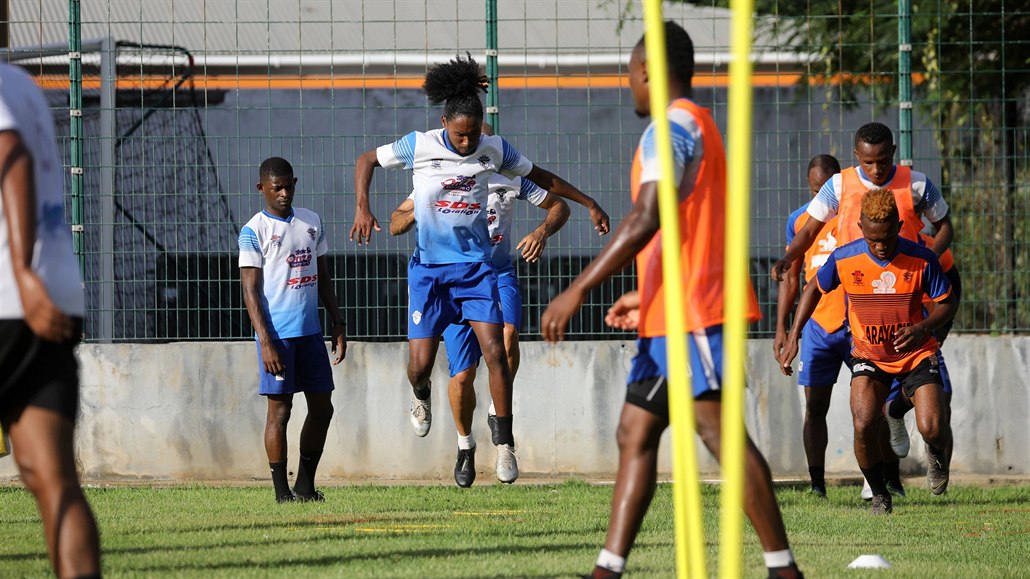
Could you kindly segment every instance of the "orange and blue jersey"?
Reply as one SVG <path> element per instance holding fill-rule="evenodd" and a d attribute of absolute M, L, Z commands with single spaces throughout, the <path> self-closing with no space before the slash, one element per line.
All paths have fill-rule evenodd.
<path fill-rule="evenodd" d="M 676 99 L 668 108 L 673 143 L 676 178 L 678 183 L 681 257 L 680 270 L 684 286 L 686 331 L 693 331 L 722 324 L 724 319 L 724 259 L 726 192 L 726 162 L 722 138 L 710 112 L 687 99 Z M 664 287 L 661 257 L 663 234 L 661 229 L 637 256 L 638 286 L 641 298 L 639 335 L 646 338 L 666 335 Z M 656 182 L 660 177 L 653 123 L 645 130 L 634 157 L 631 177 L 632 198 L 635 203 L 642 183 Z M 746 315 L 749 321 L 756 321 L 761 316 L 751 284 Z"/>
<path fill-rule="evenodd" d="M 837 217 L 833 217 L 825 223 L 813 243 L 806 252 L 804 258 L 804 280 L 809 283 L 837 245 L 836 234 Z M 843 327 L 846 315 L 846 307 L 843 289 L 837 289 L 822 297 L 811 317 L 826 333 L 831 334 Z M 812 216 L 807 212 L 810 201 L 789 215 L 786 227 L 787 246 Z"/>
<path fill-rule="evenodd" d="M 900 329 L 922 321 L 927 317 L 921 302 L 924 292 L 936 302 L 944 301 L 951 294 L 951 284 L 943 272 L 935 254 L 927 248 L 900 237 L 895 255 L 884 262 L 871 254 L 864 239 L 857 240 L 834 251 L 818 272 L 816 278 L 820 290 L 824 293 L 843 286 L 848 300 L 848 318 L 853 341 L 852 358 L 872 361 L 886 372 L 897 374 L 909 373 L 923 360 L 935 354 L 938 346 L 936 338 L 930 333 L 921 344 L 906 352 L 898 352 L 893 345 L 896 334 Z"/>

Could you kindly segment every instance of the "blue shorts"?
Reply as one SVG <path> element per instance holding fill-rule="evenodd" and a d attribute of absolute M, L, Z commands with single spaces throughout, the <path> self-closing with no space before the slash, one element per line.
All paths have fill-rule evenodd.
<path fill-rule="evenodd" d="M 697 398 L 707 392 L 721 390 L 721 374 L 723 362 L 723 327 L 719 325 L 688 333 L 688 344 L 693 397 Z M 639 338 L 637 342 L 638 352 L 632 361 L 627 383 L 631 394 L 640 390 L 639 384 L 655 383 L 653 388 L 648 389 L 648 397 L 667 405 L 667 395 L 665 387 L 665 379 L 668 375 L 666 337 L 654 337 L 652 338 Z M 628 395 L 626 400 L 650 410 L 648 406 L 639 404 Z"/>
<path fill-rule="evenodd" d="M 461 321 L 480 321 L 499 325 L 503 324 L 496 276 L 490 263 L 479 262 L 448 264 L 422 264 L 413 256 L 408 267 L 409 306 L 408 327 L 408 339 L 440 337 L 449 324 Z"/>
<path fill-rule="evenodd" d="M 482 355 L 478 340 L 470 325 L 466 323 L 450 324 L 444 331 L 443 338 L 448 359 L 449 372 L 452 377 L 465 370 L 477 365 Z M 520 332 L 521 322 L 522 298 L 519 290 L 518 281 L 514 271 L 503 271 L 498 274 L 498 285 L 503 319 L 505 324 L 514 326 Z"/>
<path fill-rule="evenodd" d="M 280 379 L 265 371 L 260 345 L 257 341 L 259 376 L 259 395 L 276 395 L 293 394 L 299 392 L 330 392 L 334 390 L 332 371 L 325 343 L 320 333 L 306 336 L 281 339 L 273 339 L 286 368 Z"/>
<path fill-rule="evenodd" d="M 939 348 L 936 353 L 940 378 L 943 388 L 944 394 L 952 394 L 952 387 L 949 375 L 942 352 Z M 896 399 L 901 393 L 902 385 L 896 378 L 891 385 L 887 400 L 890 401 Z"/>
<path fill-rule="evenodd" d="M 828 333 L 816 322 L 810 319 L 803 329 L 800 347 L 800 358 L 798 378 L 799 385 L 806 387 L 832 387 L 837 381 L 842 364 L 851 367 L 851 340 L 846 325 L 832 333 Z"/>

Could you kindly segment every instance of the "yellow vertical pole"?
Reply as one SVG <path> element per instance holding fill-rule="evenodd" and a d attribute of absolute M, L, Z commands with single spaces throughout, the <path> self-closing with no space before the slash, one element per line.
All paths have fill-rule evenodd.
<path fill-rule="evenodd" d="M 724 324 L 724 369 L 723 374 L 721 463 L 722 475 L 719 561 L 719 577 L 726 579 L 741 577 L 742 527 L 745 469 L 745 449 L 744 400 L 747 324 L 745 317 L 750 283 L 748 271 L 751 143 L 752 117 L 751 61 L 753 0 L 732 0 L 730 79 L 728 117 L 728 139 L 729 146 L 726 209 L 726 255 L 725 274 L 726 288 Z"/>
<path fill-rule="evenodd" d="M 661 0 L 646 0 L 645 5 L 645 38 L 651 113 L 662 174 L 658 187 L 663 267 L 663 278 L 666 312 L 669 408 L 673 438 L 674 512 L 676 535 L 676 559 L 677 577 L 707 577 L 705 558 L 700 488 L 695 441 L 696 427 L 688 359 L 683 288 L 680 265 L 680 241 L 678 188 L 674 180 L 674 166 L 667 110 L 669 103 L 668 72 Z"/>

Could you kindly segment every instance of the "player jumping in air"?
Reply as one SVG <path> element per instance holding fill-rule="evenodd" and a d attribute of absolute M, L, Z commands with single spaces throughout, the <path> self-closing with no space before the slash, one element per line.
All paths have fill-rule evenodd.
<path fill-rule="evenodd" d="M 264 440 L 277 501 L 324 501 L 324 496 L 314 485 L 315 472 L 322 454 L 333 411 L 331 399 L 334 384 L 317 308 L 320 299 L 332 322 L 331 350 L 335 355 L 332 364 L 339 364 L 346 355 L 346 329 L 340 314 L 325 254 L 329 251 L 321 220 L 315 212 L 292 206 L 296 182 L 292 167 L 284 158 L 272 157 L 260 164 L 258 189 L 266 206 L 242 228 L 239 238 L 239 257 L 244 299 L 255 334 L 259 359 L 259 393 L 266 397 L 268 404 Z M 296 392 L 304 392 L 308 408 L 300 439 L 299 466 L 293 491 L 289 487 L 287 475 L 287 425 L 291 414 L 293 397 Z"/>
<path fill-rule="evenodd" d="M 792 372 L 790 364 L 796 356 L 801 329 L 812 315 L 821 294 L 842 286 L 848 298 L 848 313 L 853 342 L 852 359 L 851 406 L 854 426 L 856 459 L 873 492 L 871 513 L 884 514 L 892 512 L 892 498 L 884 482 L 883 465 L 883 448 L 878 440 L 883 421 L 883 408 L 893 379 L 899 380 L 904 396 L 914 404 L 920 432 L 933 454 L 940 457 L 940 474 L 927 473 L 931 486 L 938 475 L 946 487 L 951 434 L 936 354 L 938 343 L 932 332 L 945 324 L 956 313 L 957 301 L 934 253 L 922 245 L 900 237 L 901 224 L 894 194 L 887 189 L 872 189 L 862 199 L 860 229 L 864 237 L 834 251 L 816 275 L 816 282 L 807 286 L 799 303 L 797 315 L 780 358 L 781 370 L 789 376 Z M 927 316 L 921 304 L 924 292 L 939 305 Z"/>
<path fill-rule="evenodd" d="M 417 245 L 408 267 L 409 306 L 408 319 L 409 358 L 408 377 L 413 393 L 410 408 L 412 426 L 418 436 L 425 436 L 431 428 L 431 373 L 442 334 L 452 322 L 467 321 L 476 337 L 487 366 L 495 417 L 490 423 L 496 451 L 495 471 L 500 482 L 511 483 L 519 477 L 512 426 L 512 375 L 504 345 L 503 321 L 497 276 L 491 262 L 492 251 L 486 212 L 489 178 L 497 172 L 507 177 L 523 177 L 546 191 L 564 197 L 575 196 L 575 189 L 561 178 L 537 166 L 501 137 L 482 134 L 484 110 L 478 94 L 487 89 L 487 78 L 478 64 L 470 56 L 432 67 L 426 76 L 424 88 L 431 103 L 445 103 L 440 128 L 423 133 L 415 130 L 395 142 L 363 153 L 355 163 L 356 213 L 349 237 L 360 244 L 370 239 L 372 230 L 381 230 L 369 207 L 369 189 L 375 167 L 411 169 Z M 590 213 L 596 229 L 603 234 L 608 228 L 608 215 L 591 199 Z"/>
<path fill-rule="evenodd" d="M 582 304 L 587 293 L 636 258 L 639 290 L 619 298 L 606 319 L 612 326 L 639 330 L 638 351 L 629 373 L 627 393 L 618 428 L 619 464 L 605 546 L 591 575 L 596 578 L 620 577 L 655 490 L 659 441 L 669 422 L 667 381 L 665 310 L 660 245 L 663 241 L 659 221 L 657 185 L 661 173 L 656 151 L 654 125 L 646 128 L 634 157 L 631 182 L 633 206 L 609 243 L 563 293 L 553 299 L 540 320 L 544 339 L 553 343 L 563 339 L 568 322 Z M 665 30 L 671 103 L 668 108 L 679 196 L 679 217 L 682 230 L 682 271 L 689 349 L 687 356 L 692 370 L 698 434 L 715 457 L 720 456 L 721 422 L 722 325 L 724 318 L 724 254 L 726 195 L 726 167 L 723 143 L 711 113 L 690 100 L 694 61 L 692 41 L 683 27 L 668 21 Z M 750 438 L 746 447 L 746 487 L 744 508 L 762 544 L 770 577 L 800 578 L 773 490 L 769 466 Z M 642 37 L 632 52 L 629 64 L 629 80 L 636 113 L 642 117 L 651 114 L 645 46 Z M 757 301 L 749 287 L 748 320 L 759 319 Z"/>

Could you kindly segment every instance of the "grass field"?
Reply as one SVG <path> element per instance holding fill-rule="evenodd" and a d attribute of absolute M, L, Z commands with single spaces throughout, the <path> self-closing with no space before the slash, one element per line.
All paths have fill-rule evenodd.
<path fill-rule="evenodd" d="M 86 490 L 101 527 L 105 577 L 257 576 L 323 577 L 568 577 L 589 571 L 603 542 L 612 488 L 575 481 L 553 485 L 481 485 L 465 491 L 445 484 L 434 486 L 347 486 L 326 488 L 326 504 L 274 504 L 270 490 L 262 487 L 111 487 Z M 934 497 L 924 490 L 912 487 L 907 498 L 896 500 L 893 516 L 871 517 L 856 487 L 830 487 L 829 500 L 820 500 L 800 490 L 782 487 L 778 493 L 796 556 L 808 577 L 1030 577 L 1030 487 L 990 487 L 954 487 L 945 497 Z M 50 573 L 41 530 L 32 498 L 18 486 L 0 487 L 0 577 L 44 577 Z M 672 577 L 674 554 L 671 487 L 661 485 L 627 568 L 629 577 Z M 709 566 L 714 577 L 717 544 L 717 487 L 704 487 Z M 750 527 L 746 529 L 744 569 L 748 577 L 765 577 L 760 548 Z M 860 554 L 880 554 L 894 565 L 890 571 L 848 571 L 845 566 Z"/>

